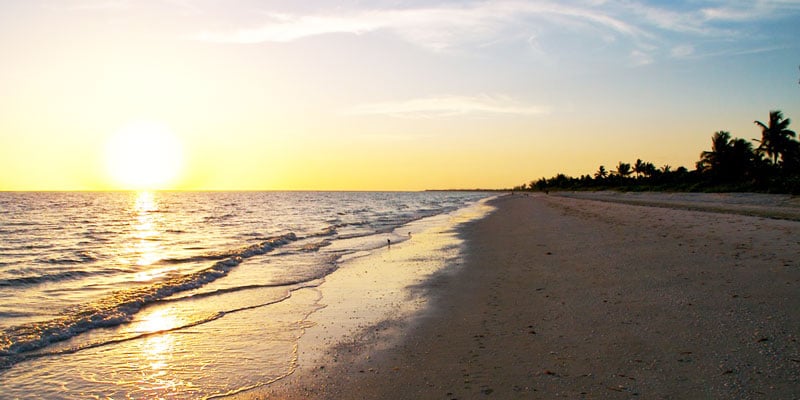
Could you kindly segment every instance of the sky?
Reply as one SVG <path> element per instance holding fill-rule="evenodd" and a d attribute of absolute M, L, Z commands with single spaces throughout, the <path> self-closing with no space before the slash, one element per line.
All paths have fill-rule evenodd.
<path fill-rule="evenodd" d="M 156 0 L 0 0 L 0 190 L 110 190 L 131 188 L 132 181 L 123 175 L 164 174 L 157 188 L 188 190 L 412 190 L 462 188 L 507 188 L 559 173 L 577 176 L 640 158 L 653 164 L 693 167 L 715 131 L 727 130 L 735 137 L 750 139 L 761 137 L 754 120 L 768 121 L 769 110 L 781 110 L 800 127 L 800 0 L 723 1 L 715 0 L 649 1 L 619 0 L 510 1 L 336 1 Z M 124 173 L 114 173 L 113 158 L 133 159 Z M 127 132 L 134 144 L 116 145 L 121 132 Z M 169 141 L 146 142 L 147 136 L 168 135 Z M 147 145 L 170 150 L 150 153 Z"/>

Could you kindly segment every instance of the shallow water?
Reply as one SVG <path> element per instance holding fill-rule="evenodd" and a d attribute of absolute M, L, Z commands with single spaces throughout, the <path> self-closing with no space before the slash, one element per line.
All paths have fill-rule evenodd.
<path fill-rule="evenodd" d="M 229 394 L 268 383 L 289 373 L 295 365 L 298 341 L 309 324 L 308 315 L 321 307 L 319 285 L 345 260 L 408 239 L 407 223 L 450 212 L 487 196 L 483 193 L 447 192 L 401 193 L 326 193 L 302 192 L 197 193 L 0 193 L 0 367 L 0 396 L 25 397 L 35 393 L 46 398 L 198 398 Z"/>

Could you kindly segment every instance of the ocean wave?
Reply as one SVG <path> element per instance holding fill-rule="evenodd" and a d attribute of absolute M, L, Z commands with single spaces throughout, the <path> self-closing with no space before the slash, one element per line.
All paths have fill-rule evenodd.
<path fill-rule="evenodd" d="M 213 252 L 187 257 L 164 258 L 158 262 L 162 264 L 176 264 L 205 261 L 211 261 L 227 259 L 234 257 L 248 258 L 257 255 L 263 254 L 270 251 L 276 247 L 285 244 L 289 241 L 295 241 L 299 239 L 293 232 L 279 237 L 267 238 L 259 243 L 239 248 L 217 252 Z"/>
<path fill-rule="evenodd" d="M 231 213 L 228 213 L 220 215 L 215 215 L 207 216 L 203 218 L 203 222 L 210 222 L 221 221 L 229 219 L 236 217 L 236 214 Z"/>
<path fill-rule="evenodd" d="M 51 320 L 10 327 L 0 332 L 0 356 L 7 358 L 46 347 L 51 343 L 62 341 L 96 328 L 111 327 L 130 322 L 135 314 L 145 306 L 166 298 L 178 292 L 196 289 L 227 275 L 229 271 L 240 264 L 244 259 L 269 252 L 273 249 L 297 240 L 295 233 L 289 233 L 255 245 L 250 246 L 231 252 L 227 259 L 218 261 L 208 268 L 189 274 L 175 277 L 154 284 L 118 291 L 99 301 L 67 309 L 62 316 Z"/>
<path fill-rule="evenodd" d="M 47 274 L 23 276 L 11 278 L 0 279 L 0 287 L 9 287 L 27 285 L 32 285 L 50 282 L 54 282 L 77 279 L 89 276 L 98 275 L 98 271 L 72 270 L 68 270 Z"/>
<path fill-rule="evenodd" d="M 4 222 L 3 225 L 6 226 L 38 226 L 45 225 L 45 223 L 43 222 L 27 221 L 10 221 L 8 222 Z"/>
<path fill-rule="evenodd" d="M 318 274 L 294 280 L 284 282 L 267 284 L 255 284 L 226 288 L 205 292 L 166 298 L 159 301 L 159 303 L 171 303 L 189 300 L 193 300 L 226 294 L 249 290 L 288 287 L 306 284 L 315 281 L 332 272 L 336 268 L 330 268 Z M 258 306 L 276 303 L 274 302 L 259 304 Z M 242 310 L 227 310 L 228 313 Z M 247 307 L 248 309 L 253 307 Z"/>
<path fill-rule="evenodd" d="M 13 246 L 5 247 L 7 246 L 0 247 L 0 252 L 16 251 L 23 250 L 43 250 L 50 249 L 56 247 L 52 244 L 46 244 L 25 244 L 17 246 Z"/>
<path fill-rule="evenodd" d="M 260 238 L 264 235 L 262 233 L 258 232 L 242 232 L 244 233 L 240 233 L 238 236 L 246 238 Z"/>
<path fill-rule="evenodd" d="M 198 318 L 181 325 L 159 330 L 143 332 L 135 332 L 131 335 L 116 338 L 90 342 L 80 345 L 52 351 L 41 351 L 24 354 L 17 353 L 8 355 L 0 354 L 0 370 L 7 368 L 17 362 L 35 358 L 75 353 L 84 350 L 126 342 L 165 333 L 178 331 L 214 321 L 227 315 L 271 305 L 285 300 L 291 297 L 291 292 L 298 289 L 318 286 L 321 282 L 318 277 L 310 277 L 304 280 L 279 284 L 251 285 L 241 287 L 224 289 L 199 295 L 163 300 L 170 302 L 206 297 L 245 290 L 280 287 L 291 287 L 284 296 L 261 303 L 254 304 L 212 313 L 204 317 Z M 333 272 L 331 268 L 327 273 Z"/>
<path fill-rule="evenodd" d="M 323 247 L 325 247 L 331 245 L 331 241 L 329 240 L 325 240 L 318 242 L 314 242 L 306 244 L 301 247 L 301 250 L 307 252 L 313 252 L 318 251 Z"/>
<path fill-rule="evenodd" d="M 75 251 L 68 255 L 55 257 L 45 258 L 40 258 L 35 261 L 47 264 L 55 264 L 59 265 L 68 264 L 85 264 L 94 262 L 99 259 L 97 255 L 91 252 L 87 251 Z"/>
<path fill-rule="evenodd" d="M 7 369 L 19 362 L 38 358 L 76 353 L 85 350 L 116 344 L 122 343 L 147 337 L 180 330 L 196 326 L 219 319 L 224 316 L 227 312 L 217 312 L 203 318 L 199 318 L 188 323 L 167 329 L 145 332 L 141 332 L 115 339 L 90 342 L 81 345 L 53 351 L 42 351 L 23 354 L 18 353 L 10 354 L 4 354 L 0 353 L 0 370 Z"/>
<path fill-rule="evenodd" d="M 0 311 L 0 318 L 11 318 L 28 317 L 40 315 L 41 314 L 31 312 L 11 311 Z"/>

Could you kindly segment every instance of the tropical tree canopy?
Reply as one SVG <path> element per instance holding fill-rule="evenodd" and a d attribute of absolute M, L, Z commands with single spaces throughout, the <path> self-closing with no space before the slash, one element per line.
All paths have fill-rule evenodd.
<path fill-rule="evenodd" d="M 767 123 L 753 121 L 762 130 L 761 139 L 747 140 L 733 137 L 728 131 L 716 131 L 711 138 L 711 150 L 701 152 L 695 171 L 690 171 L 684 166 L 673 169 L 668 163 L 659 168 L 652 163 L 638 159 L 632 164 L 619 161 L 614 170 L 610 171 L 601 164 L 593 175 L 581 175 L 578 179 L 560 173 L 552 178 L 542 178 L 530 184 L 530 189 L 545 190 L 549 188 L 569 190 L 596 189 L 649 190 L 710 191 L 750 191 L 800 194 L 800 141 L 796 140 L 797 133 L 789 129 L 790 119 L 784 117 L 781 111 L 771 111 Z M 753 142 L 759 144 L 755 149 Z"/>
<path fill-rule="evenodd" d="M 597 172 L 595 172 L 594 177 L 600 179 L 605 178 L 608 176 L 608 172 L 607 171 L 603 165 L 600 165 Z"/>
<path fill-rule="evenodd" d="M 757 140 L 760 144 L 757 150 L 771 158 L 772 164 L 777 166 L 779 157 L 782 161 L 788 159 L 787 154 L 793 151 L 793 139 L 797 134 L 793 131 L 788 129 L 790 122 L 790 118 L 784 118 L 780 110 L 770 111 L 768 124 L 758 121 L 753 122 L 762 129 L 762 136 L 761 141 Z"/>
<path fill-rule="evenodd" d="M 625 163 L 621 161 L 618 164 L 616 171 L 616 174 L 622 177 L 626 177 L 630 175 L 633 172 L 631 168 L 631 164 Z"/>
<path fill-rule="evenodd" d="M 640 159 L 637 159 L 634 165 L 633 166 L 633 171 L 636 173 L 637 177 L 641 177 L 644 174 L 645 170 L 645 165 L 647 164 Z"/>
<path fill-rule="evenodd" d="M 703 151 L 697 166 L 700 171 L 712 174 L 716 178 L 724 180 L 733 180 L 740 179 L 746 175 L 752 165 L 755 156 L 751 143 L 743 139 L 732 139 L 730 133 L 726 131 L 717 131 L 712 137 L 712 147 L 711 151 Z"/>

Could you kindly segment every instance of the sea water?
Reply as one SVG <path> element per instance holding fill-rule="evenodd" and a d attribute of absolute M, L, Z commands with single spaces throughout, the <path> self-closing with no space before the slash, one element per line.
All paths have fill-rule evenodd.
<path fill-rule="evenodd" d="M 297 342 L 311 323 L 308 317 L 322 306 L 323 291 L 304 289 L 317 287 L 346 260 L 408 239 L 407 224 L 443 215 L 487 197 L 485 192 L 159 192 L 71 193 L 0 193 L 0 398 L 213 398 L 268 384 L 291 373 L 297 358 Z"/>

